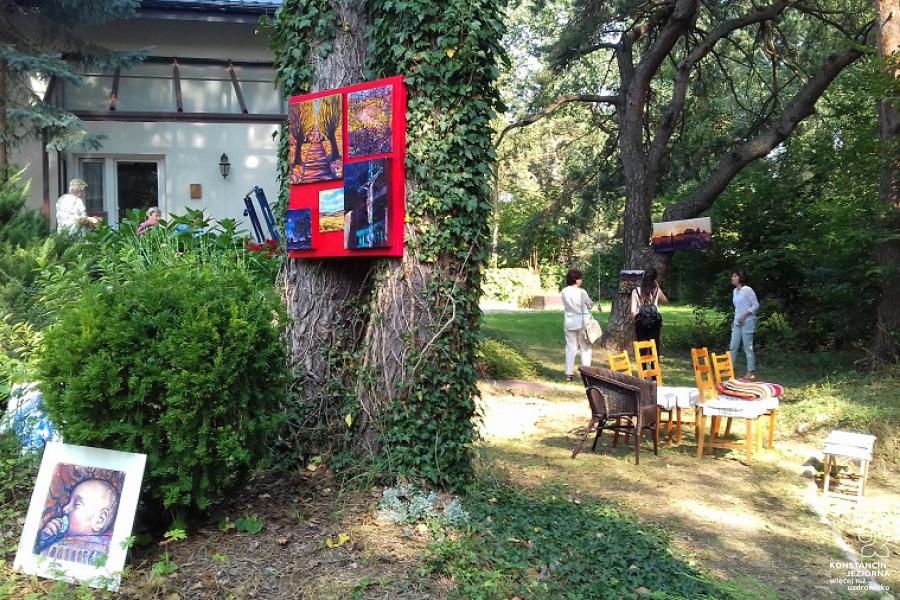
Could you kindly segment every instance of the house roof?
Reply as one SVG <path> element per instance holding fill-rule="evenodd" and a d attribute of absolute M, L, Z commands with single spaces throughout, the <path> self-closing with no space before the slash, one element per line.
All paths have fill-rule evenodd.
<path fill-rule="evenodd" d="M 187 11 L 209 13 L 223 13 L 260 14 L 272 11 L 280 7 L 282 3 L 281 0 L 144 0 L 140 9 L 144 10 Z"/>

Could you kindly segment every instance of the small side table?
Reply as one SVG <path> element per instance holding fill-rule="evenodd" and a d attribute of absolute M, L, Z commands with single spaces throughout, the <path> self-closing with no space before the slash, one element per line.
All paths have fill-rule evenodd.
<path fill-rule="evenodd" d="M 823 494 L 827 496 L 845 498 L 853 500 L 860 504 L 864 493 L 876 438 L 874 435 L 836 430 L 831 432 L 825 442 L 824 453 L 825 457 Z M 838 456 L 853 460 L 858 460 L 860 464 L 860 473 L 856 496 L 829 490 L 830 474 L 832 467 L 836 467 L 836 460 Z"/>

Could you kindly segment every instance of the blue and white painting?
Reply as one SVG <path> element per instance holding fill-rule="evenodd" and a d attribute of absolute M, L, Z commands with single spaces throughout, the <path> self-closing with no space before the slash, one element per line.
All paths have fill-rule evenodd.
<path fill-rule="evenodd" d="M 43 407 L 42 396 L 36 383 L 13 384 L 4 415 L 0 419 L 0 434 L 11 430 L 22 445 L 23 451 L 36 451 L 44 447 L 47 442 L 62 442 L 62 437 L 47 415 Z"/>

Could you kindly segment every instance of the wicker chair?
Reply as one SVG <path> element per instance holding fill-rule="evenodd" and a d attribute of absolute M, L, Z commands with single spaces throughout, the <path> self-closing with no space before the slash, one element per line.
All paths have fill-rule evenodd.
<path fill-rule="evenodd" d="M 591 433 L 597 432 L 591 449 L 595 451 L 601 434 L 604 429 L 616 432 L 627 432 L 634 436 L 635 462 L 639 465 L 639 459 L 641 431 L 647 430 L 653 440 L 654 454 L 658 454 L 658 441 L 656 433 L 656 383 L 601 368 L 591 367 L 580 367 L 580 371 L 591 410 L 591 419 L 585 432 L 572 454 L 573 460 L 581 450 L 586 439 Z"/>

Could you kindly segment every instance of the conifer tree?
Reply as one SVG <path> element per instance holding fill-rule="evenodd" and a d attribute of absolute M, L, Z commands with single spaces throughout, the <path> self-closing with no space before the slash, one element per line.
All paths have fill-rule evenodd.
<path fill-rule="evenodd" d="M 117 52 L 97 44 L 81 35 L 82 28 L 132 16 L 141 3 L 137 0 L 0 0 L 0 179 L 6 179 L 9 173 L 9 153 L 14 146 L 34 136 L 44 135 L 48 146 L 60 149 L 77 144 L 98 147 L 98 138 L 87 134 L 84 124 L 74 115 L 51 104 L 36 90 L 54 80 L 79 85 L 83 79 L 79 73 L 89 68 L 112 72 L 117 67 L 125 67 L 141 59 L 141 52 Z"/>

